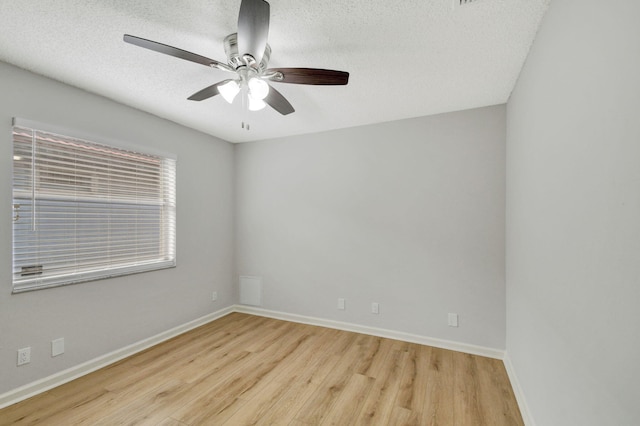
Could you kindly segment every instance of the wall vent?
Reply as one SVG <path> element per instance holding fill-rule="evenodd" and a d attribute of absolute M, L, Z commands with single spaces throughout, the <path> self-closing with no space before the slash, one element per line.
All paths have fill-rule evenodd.
<path fill-rule="evenodd" d="M 240 282 L 240 304 L 247 305 L 258 306 L 262 306 L 262 277 L 246 276 L 239 276 Z"/>

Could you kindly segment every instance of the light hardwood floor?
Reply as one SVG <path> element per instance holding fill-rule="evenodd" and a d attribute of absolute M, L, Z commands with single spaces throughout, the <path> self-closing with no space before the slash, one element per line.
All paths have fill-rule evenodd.
<path fill-rule="evenodd" d="M 470 425 L 523 425 L 503 363 L 498 360 L 393 340 L 237 313 L 233 313 L 105 368 L 0 411 L 0 425 L 40 424 L 45 425 L 152 425 L 173 426 L 196 425 Z"/>

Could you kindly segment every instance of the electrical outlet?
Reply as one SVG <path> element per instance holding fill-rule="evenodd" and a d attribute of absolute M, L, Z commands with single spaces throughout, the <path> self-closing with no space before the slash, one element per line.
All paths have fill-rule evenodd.
<path fill-rule="evenodd" d="M 213 291 L 212 294 L 212 301 L 217 301 L 218 297 L 218 295 L 217 291 Z"/>
<path fill-rule="evenodd" d="M 379 304 L 375 302 L 373 302 L 371 306 L 371 310 L 372 314 L 379 314 Z"/>
<path fill-rule="evenodd" d="M 30 347 L 26 347 L 26 348 L 19 349 L 17 352 L 17 365 L 19 366 L 30 363 L 30 352 L 31 348 Z"/>
<path fill-rule="evenodd" d="M 337 308 L 340 310 L 345 310 L 345 299 L 343 298 L 338 298 L 338 303 Z"/>

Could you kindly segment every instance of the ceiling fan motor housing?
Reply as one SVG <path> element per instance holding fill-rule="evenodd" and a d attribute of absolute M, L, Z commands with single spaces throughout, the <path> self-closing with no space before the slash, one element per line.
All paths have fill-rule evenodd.
<path fill-rule="evenodd" d="M 246 62 L 240 55 L 238 50 L 237 33 L 232 33 L 225 38 L 223 43 L 228 62 L 235 70 L 238 67 L 250 65 L 257 70 L 259 74 L 262 74 L 267 68 L 270 57 L 271 51 L 269 44 L 266 45 L 262 59 L 259 64 L 255 64 L 251 65 L 246 63 Z"/>

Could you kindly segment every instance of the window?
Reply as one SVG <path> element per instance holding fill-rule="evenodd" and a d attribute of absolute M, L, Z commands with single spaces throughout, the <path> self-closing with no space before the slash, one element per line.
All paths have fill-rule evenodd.
<path fill-rule="evenodd" d="M 80 138 L 64 136 L 50 130 L 46 127 L 15 118 L 13 130 L 13 292 L 19 292 L 171 267 L 176 265 L 175 233 L 176 209 L 175 179 L 176 159 L 87 141 Z"/>

